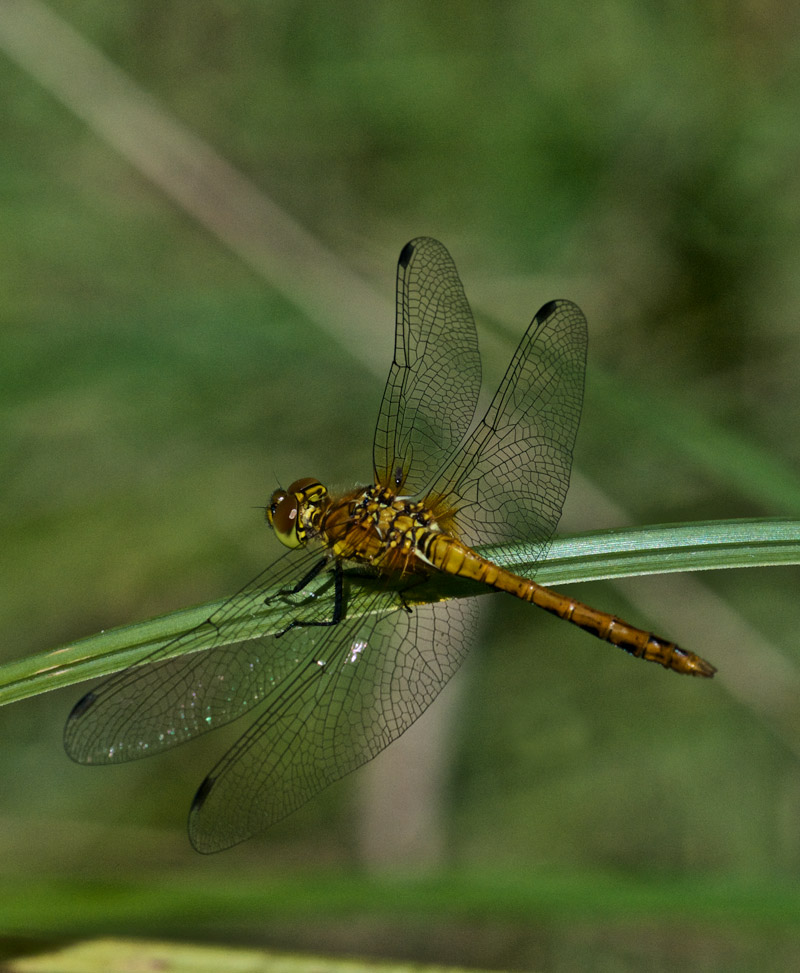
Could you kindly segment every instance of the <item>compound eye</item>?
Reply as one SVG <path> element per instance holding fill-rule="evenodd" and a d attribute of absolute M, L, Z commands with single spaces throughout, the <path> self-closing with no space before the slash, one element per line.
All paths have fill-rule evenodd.
<path fill-rule="evenodd" d="M 297 531 L 299 507 L 299 501 L 295 495 L 283 490 L 277 490 L 272 496 L 267 512 L 267 519 L 281 543 L 290 548 L 301 546 Z"/>

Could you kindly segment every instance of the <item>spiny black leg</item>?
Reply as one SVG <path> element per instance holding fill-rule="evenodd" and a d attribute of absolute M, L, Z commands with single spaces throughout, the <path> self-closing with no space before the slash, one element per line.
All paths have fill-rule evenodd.
<path fill-rule="evenodd" d="M 286 595 L 291 595 L 296 594 L 303 590 L 328 564 L 328 559 L 323 558 L 315 564 L 293 587 L 281 590 L 279 594 Z"/>
<path fill-rule="evenodd" d="M 334 611 L 333 616 L 329 624 L 337 624 L 342 619 L 344 602 L 343 591 L 343 574 L 342 561 L 336 560 L 334 568 Z"/>
<path fill-rule="evenodd" d="M 406 593 L 423 584 L 428 580 L 426 577 L 420 577 L 407 584 L 404 588 L 400 589 L 397 593 L 403 608 L 409 615 L 413 612 L 413 608 L 407 601 L 405 597 Z"/>
<path fill-rule="evenodd" d="M 333 575 L 334 579 L 334 605 L 332 617 L 327 620 L 321 620 L 311 621 L 299 619 L 293 620 L 287 628 L 275 635 L 276 638 L 281 637 L 294 628 L 315 626 L 324 627 L 338 624 L 343 616 L 344 601 L 343 590 L 343 570 L 341 561 L 337 559 L 334 563 Z M 321 565 L 316 565 L 291 593 L 299 591 L 313 579 L 328 562 L 324 560 Z"/>

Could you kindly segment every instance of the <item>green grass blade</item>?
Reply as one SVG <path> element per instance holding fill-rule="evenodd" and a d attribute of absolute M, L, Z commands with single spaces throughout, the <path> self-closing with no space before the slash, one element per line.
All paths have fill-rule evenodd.
<path fill-rule="evenodd" d="M 538 565 L 526 564 L 524 545 L 486 548 L 485 553 L 511 570 L 548 585 L 671 572 L 795 564 L 800 563 L 800 519 L 754 519 L 684 524 L 597 532 L 556 538 L 545 560 Z M 139 661 L 148 654 L 202 623 L 229 599 L 223 599 L 98 634 L 64 647 L 0 667 L 0 706 L 47 691 L 112 673 Z M 414 591 L 416 603 L 488 592 L 485 588 L 438 574 Z M 278 630 L 278 614 L 266 608 L 256 619 L 249 615 L 247 637 L 272 634 Z M 241 639 L 243 619 L 231 619 L 226 628 L 238 638 L 221 639 L 218 631 L 210 627 L 206 644 L 193 639 L 191 651 Z"/>

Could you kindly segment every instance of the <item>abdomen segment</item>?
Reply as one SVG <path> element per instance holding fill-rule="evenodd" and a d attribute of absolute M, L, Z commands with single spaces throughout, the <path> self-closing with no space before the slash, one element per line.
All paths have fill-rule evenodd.
<path fill-rule="evenodd" d="M 572 598 L 514 574 L 485 559 L 469 548 L 448 536 L 442 534 L 430 536 L 424 547 L 424 555 L 433 565 L 444 572 L 473 579 L 532 603 L 638 658 L 654 662 L 680 673 L 711 678 L 717 669 L 702 658 L 659 636 L 636 627 L 611 614 L 594 609 Z"/>

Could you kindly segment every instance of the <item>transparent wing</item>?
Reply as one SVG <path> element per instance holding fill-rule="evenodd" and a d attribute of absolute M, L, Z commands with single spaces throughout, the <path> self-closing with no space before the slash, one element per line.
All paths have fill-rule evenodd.
<path fill-rule="evenodd" d="M 397 273 L 397 307 L 394 356 L 379 413 L 373 448 L 373 458 L 376 481 L 414 495 L 428 485 L 439 468 L 442 460 L 464 437 L 473 419 L 480 389 L 480 361 L 473 317 L 454 263 L 443 244 L 425 237 L 412 240 L 401 251 Z"/>
<path fill-rule="evenodd" d="M 210 773 L 197 792 L 189 818 L 189 836 L 196 850 L 210 854 L 241 842 L 291 813 L 328 785 L 365 763 L 402 734 L 427 708 L 459 666 L 475 633 L 475 600 L 421 606 L 410 612 L 404 610 L 398 592 L 374 587 L 357 592 L 350 600 L 357 610 L 370 612 L 371 617 L 347 617 L 334 627 L 314 630 L 295 629 L 278 641 L 290 641 L 296 664 L 282 671 L 267 699 L 266 709 Z M 276 672 L 270 659 L 266 660 L 271 672 Z"/>
<path fill-rule="evenodd" d="M 114 763 L 139 758 L 168 749 L 233 720 L 257 704 L 272 689 L 273 679 L 295 666 L 291 641 L 287 638 L 243 639 L 259 616 L 269 607 L 271 621 L 279 632 L 296 619 L 323 620 L 331 611 L 331 602 L 319 596 L 333 583 L 333 575 L 325 570 L 297 595 L 274 595 L 275 589 L 291 589 L 323 556 L 319 550 L 289 551 L 229 600 L 204 623 L 155 651 L 138 665 L 116 674 L 85 695 L 74 707 L 65 725 L 64 742 L 68 756 L 82 764 Z M 227 643 L 207 649 L 215 641 Z M 178 648 L 189 654 L 173 655 Z"/>
<path fill-rule="evenodd" d="M 582 409 L 588 328 L 582 311 L 572 302 L 557 300 L 544 305 L 535 316 L 518 347 L 487 413 L 454 456 L 428 495 L 434 500 L 438 498 L 458 510 L 456 520 L 461 537 L 469 544 L 524 544 L 527 550 L 527 559 L 531 564 L 542 555 L 560 517 L 569 482 L 573 449 Z"/>

